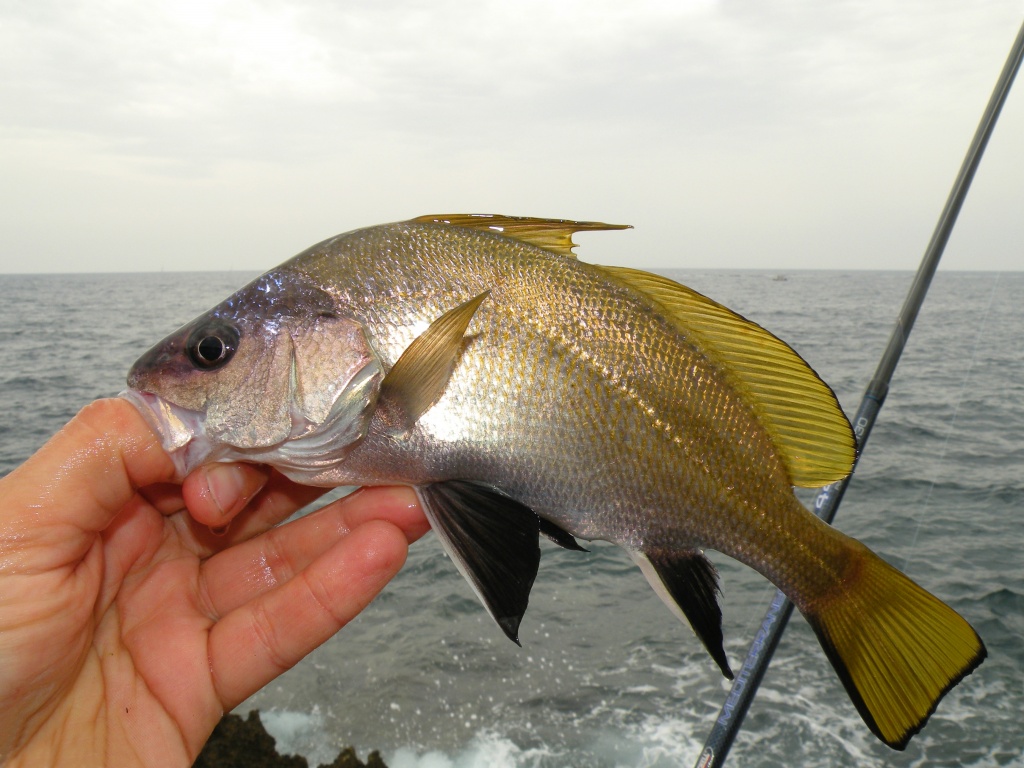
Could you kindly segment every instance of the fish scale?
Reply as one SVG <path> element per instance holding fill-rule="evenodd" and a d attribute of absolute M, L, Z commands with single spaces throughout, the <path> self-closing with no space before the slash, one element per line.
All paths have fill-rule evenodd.
<path fill-rule="evenodd" d="M 660 525 L 662 535 L 694 546 L 700 539 L 693 522 L 706 532 L 715 493 L 710 473 L 698 471 L 690 483 L 686 456 L 656 450 L 657 434 L 645 421 L 660 417 L 666 437 L 690 444 L 690 453 L 709 463 L 726 448 L 708 444 L 731 436 L 720 427 L 681 434 L 679 406 L 703 401 L 720 413 L 714 393 L 665 391 L 651 380 L 658 370 L 636 370 L 636 360 L 654 347 L 669 348 L 668 334 L 656 326 L 638 338 L 637 349 L 602 342 L 629 319 L 614 295 L 594 279 L 564 280 L 565 266 L 557 259 L 523 246 L 521 253 L 492 255 L 485 248 L 480 258 L 465 249 L 458 265 L 476 279 L 455 295 L 449 281 L 435 278 L 435 273 L 450 273 L 454 264 L 413 258 L 402 261 L 405 279 L 418 287 L 416 298 L 439 314 L 442 296 L 452 303 L 495 284 L 493 302 L 480 308 L 475 321 L 488 328 L 504 328 L 505 332 L 469 345 L 443 396 L 420 431 L 425 433 L 431 423 L 456 424 L 474 446 L 495 439 L 495 432 L 475 421 L 495 404 L 484 399 L 497 380 L 485 363 L 497 368 L 499 387 L 519 370 L 529 383 L 503 387 L 507 391 L 526 394 L 516 403 L 516 429 L 500 433 L 501 444 L 511 455 L 528 454 L 535 459 L 521 472 L 508 467 L 502 475 L 480 472 L 474 452 L 459 458 L 436 443 L 437 432 L 410 437 L 407 453 L 431 464 L 438 477 L 467 477 L 493 483 L 540 513 L 554 517 L 570 532 L 585 538 L 606 538 L 638 549 L 649 536 L 649 527 L 666 519 L 647 514 L 649 508 L 665 508 L 671 499 L 692 515 L 671 514 L 671 525 Z M 352 455 L 352 479 L 363 475 L 395 448 L 389 439 L 383 446 L 369 440 Z M 560 432 L 574 436 L 572 444 L 560 443 L 561 462 L 554 465 L 543 459 L 544 436 L 530 427 L 545 418 Z M 618 507 L 606 515 L 606 500 L 616 498 L 621 487 L 636 487 L 639 474 L 646 474 L 640 497 L 647 503 L 634 506 L 625 522 Z M 574 377 L 564 373 L 556 379 L 538 375 L 535 360 L 564 359 L 576 361 Z M 538 412 L 531 394 L 548 385 L 557 386 L 561 413 Z M 361 270 L 387 273 L 399 259 L 384 266 L 377 259 L 355 257 L 347 265 L 358 282 Z M 600 485 L 571 471 L 577 466 L 614 468 Z M 677 360 L 667 374 L 679 373 L 684 388 L 689 388 L 697 361 Z M 367 327 L 407 327 L 408 317 L 366 317 Z M 522 270 L 532 279 L 509 283 L 508 276 L 522 261 L 529 267 L 532 260 L 539 268 Z M 533 329 L 546 348 L 537 350 L 521 342 L 527 330 L 522 325 Z M 569 509 L 564 509 L 563 486 L 578 488 Z M 566 396 L 566 390 L 587 393 L 587 408 L 581 411 L 579 397 Z M 393 250 L 403 233 L 381 233 Z M 620 409 L 630 413 L 611 425 L 605 416 Z M 730 546 L 705 535 L 704 543 L 729 552 Z M 394 360 L 407 343 L 400 337 L 392 347 Z M 668 355 L 647 355 L 668 369 Z M 368 255 L 376 252 L 373 241 L 362 241 Z M 662 462 L 654 468 L 643 460 L 656 455 Z M 566 460 L 567 450 L 580 450 L 576 461 Z M 699 378 L 713 382 L 713 373 L 704 369 Z M 421 286 L 437 283 L 436 297 Z M 603 297 L 586 294 L 603 287 Z M 753 417 L 746 418 L 748 430 L 754 431 Z M 758 487 L 747 475 L 745 487 Z M 613 397 L 623 391 L 640 395 Z M 375 302 L 373 311 L 387 303 Z M 398 478 L 413 483 L 417 477 Z M 606 397 L 591 397 L 598 390 Z M 439 453 L 445 458 L 431 461 Z"/>

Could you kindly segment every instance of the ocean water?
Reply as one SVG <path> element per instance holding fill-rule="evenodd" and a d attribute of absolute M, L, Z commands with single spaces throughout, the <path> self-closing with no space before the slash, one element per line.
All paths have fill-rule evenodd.
<path fill-rule="evenodd" d="M 518 648 L 503 638 L 432 536 L 414 546 L 407 567 L 359 618 L 303 662 L 238 708 L 242 714 L 256 706 L 282 749 L 327 763 L 343 745 L 380 750 L 391 768 L 692 766 L 729 688 L 692 634 L 668 613 L 623 551 L 596 542 L 588 555 L 546 546 Z M 803 619 L 794 617 L 730 756 L 732 764 L 766 766 L 1024 766 L 1024 304 L 1024 273 L 939 273 L 921 313 L 862 461 L 837 517 L 836 526 L 857 537 L 965 614 L 989 646 L 989 660 L 947 696 L 929 723 L 902 754 L 887 750 L 866 730 Z M 89 400 L 118 393 L 131 362 L 153 343 L 245 282 L 251 275 L 238 273 L 0 276 L 0 476 L 15 467 Z M 760 323 L 791 343 L 834 388 L 848 413 L 854 412 L 881 353 L 912 277 L 911 273 L 679 271 L 667 273 Z M 721 571 L 726 648 L 735 669 L 740 663 L 774 590 L 759 575 L 725 557 L 714 557 Z"/>

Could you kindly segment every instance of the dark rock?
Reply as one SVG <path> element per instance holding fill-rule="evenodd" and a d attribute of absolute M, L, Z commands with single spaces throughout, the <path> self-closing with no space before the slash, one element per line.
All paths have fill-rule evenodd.
<path fill-rule="evenodd" d="M 378 751 L 374 751 L 369 754 L 365 764 L 359 760 L 353 748 L 346 746 L 333 762 L 328 765 L 321 765 L 320 768 L 387 768 L 386 764 L 382 760 Z"/>
<path fill-rule="evenodd" d="M 309 768 L 308 761 L 303 757 L 295 755 L 281 755 L 277 752 L 275 739 L 267 733 L 260 719 L 258 710 L 251 710 L 246 720 L 236 715 L 225 715 L 215 729 L 194 764 L 192 768 Z M 377 751 L 370 752 L 366 764 L 359 760 L 353 748 L 347 746 L 333 762 L 319 768 L 388 768 Z"/>

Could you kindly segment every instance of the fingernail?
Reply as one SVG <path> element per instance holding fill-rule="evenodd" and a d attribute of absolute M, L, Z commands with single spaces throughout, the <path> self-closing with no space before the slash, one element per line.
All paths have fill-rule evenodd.
<path fill-rule="evenodd" d="M 206 480 L 210 495 L 221 513 L 225 515 L 230 514 L 239 502 L 245 490 L 245 477 L 244 470 L 236 465 L 214 465 L 206 472 Z"/>

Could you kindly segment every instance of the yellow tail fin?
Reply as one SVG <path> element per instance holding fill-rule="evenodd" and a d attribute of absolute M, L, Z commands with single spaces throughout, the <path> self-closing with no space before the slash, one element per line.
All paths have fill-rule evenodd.
<path fill-rule="evenodd" d="M 862 547 L 862 564 L 841 591 L 802 609 L 862 717 L 874 733 L 890 747 L 901 750 L 923 726 L 943 696 L 985 659 L 986 649 L 977 633 L 959 614 L 871 552 Z"/>

